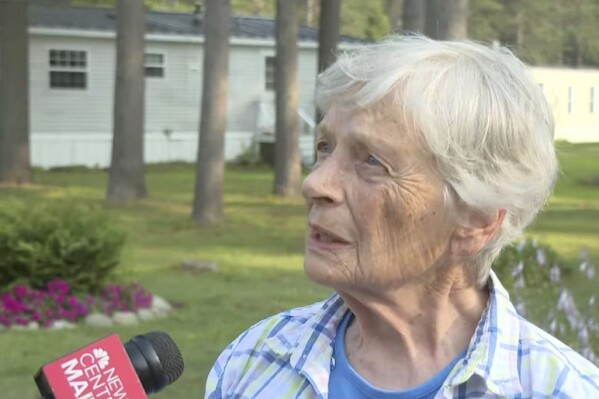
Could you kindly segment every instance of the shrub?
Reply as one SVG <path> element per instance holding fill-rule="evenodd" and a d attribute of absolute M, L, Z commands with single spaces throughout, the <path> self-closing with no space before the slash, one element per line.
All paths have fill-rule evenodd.
<path fill-rule="evenodd" d="M 507 247 L 502 252 L 493 265 L 493 269 L 508 291 L 512 291 L 515 284 L 516 288 L 521 287 L 523 282 L 528 286 L 548 288 L 551 284 L 551 269 L 557 265 L 562 272 L 565 263 L 549 245 L 544 244 L 528 239 Z"/>
<path fill-rule="evenodd" d="M 582 251 L 579 268 L 569 268 L 550 246 L 541 244 L 533 240 L 527 240 L 506 248 L 498 258 L 493 267 L 503 285 L 509 290 L 511 299 L 519 313 L 564 342 L 575 348 L 590 361 L 598 363 L 599 357 L 594 353 L 592 341 L 599 331 L 599 324 L 596 320 L 595 296 L 591 295 L 587 300 L 578 298 L 578 303 L 560 278 L 564 274 L 581 274 L 577 278 L 595 280 L 595 269 L 586 251 Z M 539 297 L 547 300 L 539 302 Z"/>
<path fill-rule="evenodd" d="M 94 293 L 104 286 L 113 273 L 119 262 L 120 255 L 125 239 L 124 233 L 102 213 L 89 207 L 57 205 L 41 205 L 31 208 L 20 204 L 12 203 L 3 206 L 0 210 L 0 284 L 0 291 L 21 283 L 34 289 L 45 289 L 51 281 L 58 278 L 66 282 L 74 293 Z"/>

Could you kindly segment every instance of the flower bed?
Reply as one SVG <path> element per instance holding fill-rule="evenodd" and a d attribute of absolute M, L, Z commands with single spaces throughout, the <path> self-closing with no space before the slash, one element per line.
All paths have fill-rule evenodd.
<path fill-rule="evenodd" d="M 45 290 L 33 289 L 25 285 L 16 285 L 10 291 L 0 294 L 0 324 L 6 328 L 17 326 L 29 326 L 34 323 L 43 328 L 51 327 L 58 321 L 65 321 L 76 323 L 84 319 L 90 314 L 99 313 L 110 316 L 118 312 L 137 312 L 142 309 L 151 309 L 154 297 L 138 283 L 132 283 L 127 285 L 111 284 L 104 287 L 98 295 L 79 295 L 72 293 L 69 284 L 62 280 L 56 279 L 50 282 Z"/>

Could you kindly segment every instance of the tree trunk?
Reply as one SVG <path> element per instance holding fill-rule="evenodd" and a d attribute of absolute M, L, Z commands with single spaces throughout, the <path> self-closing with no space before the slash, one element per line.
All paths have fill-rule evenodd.
<path fill-rule="evenodd" d="M 445 0 L 441 2 L 440 13 L 439 38 L 442 39 L 467 39 L 467 33 L 468 5 L 468 0 Z"/>
<path fill-rule="evenodd" d="M 276 48 L 277 60 L 275 72 L 276 80 L 276 126 L 275 157 L 275 177 L 274 194 L 280 196 L 290 196 L 299 194 L 301 178 L 301 164 L 298 138 L 298 81 L 297 77 L 298 63 L 298 31 L 297 8 L 296 0 L 277 0 L 276 23 Z"/>
<path fill-rule="evenodd" d="M 312 27 L 314 26 L 314 22 L 316 13 L 316 0 L 306 0 L 306 25 Z"/>
<path fill-rule="evenodd" d="M 335 62 L 337 55 L 337 50 L 340 34 L 340 18 L 341 0 L 321 0 L 321 9 L 319 21 L 319 29 L 318 68 L 318 73 L 323 71 Z M 315 109 L 315 120 L 318 124 L 322 117 L 319 110 Z"/>
<path fill-rule="evenodd" d="M 404 0 L 403 21 L 402 30 L 409 32 L 413 32 L 424 33 L 426 30 L 426 10 L 427 2 L 424 0 Z"/>
<path fill-rule="evenodd" d="M 408 0 L 386 0 L 385 4 L 385 8 L 388 18 L 390 27 L 392 32 L 396 32 L 400 30 L 406 30 L 404 23 L 402 23 L 402 13 L 402 9 L 405 9 L 405 5 Z M 417 1 L 422 2 L 422 0 Z"/>
<path fill-rule="evenodd" d="M 426 0 L 426 35 L 434 39 L 440 40 L 463 39 L 467 38 L 468 1 L 469 0 Z"/>
<path fill-rule="evenodd" d="M 112 155 L 106 200 L 110 203 L 122 203 L 146 197 L 147 193 L 145 181 L 144 148 L 144 86 L 145 82 L 144 63 L 145 46 L 144 42 L 145 22 L 145 9 L 143 0 L 117 0 L 117 41 L 115 92 L 113 120 L 114 127 L 113 134 Z"/>
<path fill-rule="evenodd" d="M 204 31 L 205 37 L 203 63 L 203 87 L 201 109 L 201 116 L 196 173 L 196 178 L 192 217 L 198 224 L 205 225 L 217 222 L 223 218 L 224 155 L 227 112 L 228 72 L 229 54 L 230 16 L 230 0 L 207 0 L 204 21 Z"/>
<path fill-rule="evenodd" d="M 440 22 L 441 16 L 440 5 L 441 1 L 452 1 L 450 0 L 421 0 L 422 2 L 426 2 L 425 7 L 425 35 L 433 39 L 440 39 Z"/>
<path fill-rule="evenodd" d="M 329 66 L 334 63 L 337 57 L 336 55 L 340 34 L 340 16 L 341 0 L 322 0 L 319 24 L 319 39 L 318 62 L 318 71 L 319 73 L 323 71 Z"/>
<path fill-rule="evenodd" d="M 516 22 L 517 26 L 516 33 L 516 44 L 519 49 L 524 48 L 525 32 L 525 27 L 526 13 L 524 9 L 520 8 L 517 12 L 516 17 Z"/>
<path fill-rule="evenodd" d="M 29 78 L 28 47 L 28 1 L 23 0 L 19 1 L 0 1 L 0 146 L 0 183 L 19 184 L 30 182 L 29 120 Z"/>

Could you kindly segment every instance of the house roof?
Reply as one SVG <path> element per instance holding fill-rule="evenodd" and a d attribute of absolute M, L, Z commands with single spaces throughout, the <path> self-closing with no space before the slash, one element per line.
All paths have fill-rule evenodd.
<path fill-rule="evenodd" d="M 51 5 L 30 5 L 29 10 L 29 25 L 35 27 L 99 31 L 116 31 L 116 14 L 112 8 L 100 7 L 82 7 Z M 146 34 L 153 34 L 198 36 L 204 36 L 203 14 L 171 12 L 147 11 L 146 16 Z M 275 19 L 247 16 L 233 16 L 231 20 L 231 36 L 239 38 L 268 39 L 275 39 Z M 318 41 L 318 30 L 310 27 L 300 26 L 298 35 L 300 41 Z M 355 43 L 363 42 L 363 40 L 347 36 L 341 36 L 340 42 Z"/>

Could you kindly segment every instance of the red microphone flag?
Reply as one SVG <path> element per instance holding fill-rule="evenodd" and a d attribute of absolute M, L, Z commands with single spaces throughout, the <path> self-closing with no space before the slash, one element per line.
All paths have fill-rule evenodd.
<path fill-rule="evenodd" d="M 101 399 L 105 398 L 126 399 L 147 399 L 144 389 L 123 345 L 117 335 L 113 334 L 44 366 L 40 371 L 44 376 L 56 399 Z"/>

